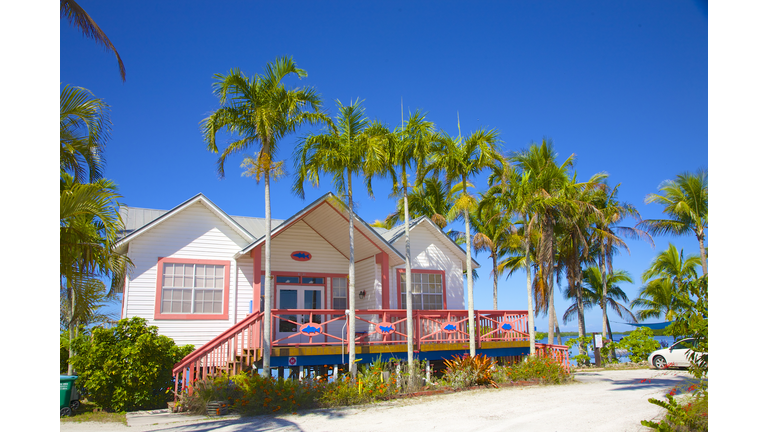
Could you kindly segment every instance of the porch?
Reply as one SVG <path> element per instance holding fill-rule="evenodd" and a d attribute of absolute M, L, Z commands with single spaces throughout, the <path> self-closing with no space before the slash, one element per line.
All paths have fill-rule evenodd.
<path fill-rule="evenodd" d="M 272 311 L 270 366 L 278 368 L 289 367 L 315 367 L 331 365 L 345 365 L 348 361 L 348 341 L 354 336 L 356 357 L 363 363 L 369 363 L 377 359 L 407 359 L 406 311 L 401 309 L 356 310 L 354 332 L 350 331 L 349 317 L 341 309 L 279 309 Z M 475 339 L 477 353 L 492 357 L 513 357 L 527 355 L 530 351 L 527 311 L 507 310 L 474 311 L 475 331 L 471 336 L 468 329 L 469 318 L 467 310 L 413 310 L 414 359 L 436 361 L 449 359 L 454 355 L 468 353 L 470 337 Z M 263 359 L 264 312 L 249 315 L 242 321 L 187 356 L 173 368 L 176 395 L 184 391 L 192 381 L 212 376 L 228 375 L 259 367 Z M 565 367 L 570 367 L 567 346 L 536 344 L 536 354 L 558 359 Z"/>

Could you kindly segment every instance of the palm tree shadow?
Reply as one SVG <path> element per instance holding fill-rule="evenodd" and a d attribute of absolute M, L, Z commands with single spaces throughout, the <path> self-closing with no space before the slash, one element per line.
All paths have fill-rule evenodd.
<path fill-rule="evenodd" d="M 249 432 L 272 431 L 276 430 L 283 431 L 303 431 L 303 429 L 294 422 L 283 418 L 276 417 L 272 415 L 257 415 L 232 419 L 209 421 L 193 424 L 173 425 L 166 428 L 152 429 L 156 431 L 169 431 L 208 432 L 216 431 L 226 427 L 229 431 L 238 432 Z M 302 416 L 310 414 L 332 418 L 342 418 L 346 417 L 344 410 L 332 409 L 316 409 L 297 413 L 297 416 Z"/>

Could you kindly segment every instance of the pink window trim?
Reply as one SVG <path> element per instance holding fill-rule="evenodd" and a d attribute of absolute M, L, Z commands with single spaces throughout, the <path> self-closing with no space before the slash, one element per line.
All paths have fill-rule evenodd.
<path fill-rule="evenodd" d="M 181 258 L 159 257 L 158 260 L 157 271 L 156 294 L 154 320 L 228 320 L 230 273 L 230 261 L 224 260 L 186 259 Z M 164 263 L 224 265 L 224 289 L 222 305 L 222 313 L 218 314 L 175 314 L 161 313 L 162 301 L 162 283 L 163 267 Z"/>
<path fill-rule="evenodd" d="M 440 274 L 441 276 L 443 292 L 443 310 L 447 309 L 447 295 L 446 284 L 445 271 L 441 270 L 433 270 L 415 269 L 411 269 L 411 273 L 436 274 Z M 396 286 L 397 298 L 398 309 L 405 309 L 407 306 L 400 304 L 402 303 L 401 282 L 401 274 L 405 273 L 405 268 L 397 268 Z"/>

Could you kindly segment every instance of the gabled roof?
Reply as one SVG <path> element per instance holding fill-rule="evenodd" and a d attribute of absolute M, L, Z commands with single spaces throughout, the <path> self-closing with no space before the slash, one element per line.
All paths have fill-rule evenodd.
<path fill-rule="evenodd" d="M 409 229 L 413 229 L 418 225 L 423 225 L 432 231 L 437 239 L 449 248 L 453 248 L 461 256 L 466 256 L 466 250 L 457 244 L 449 237 L 429 218 L 424 216 L 421 216 L 409 222 Z M 392 244 L 405 235 L 405 224 L 403 223 L 383 233 L 382 232 L 382 237 Z M 472 268 L 479 268 L 480 264 L 472 257 Z M 461 262 L 463 267 L 465 260 Z"/>
<path fill-rule="evenodd" d="M 349 238 L 346 230 L 338 231 L 338 222 L 343 220 L 347 227 L 349 222 L 347 206 L 333 194 L 329 192 L 319 198 L 289 218 L 280 223 L 272 229 L 272 236 L 275 237 L 292 225 L 301 221 L 305 223 L 339 251 L 343 255 L 348 254 L 348 246 Z M 386 251 L 391 258 L 390 264 L 397 265 L 405 263 L 405 257 L 374 229 L 353 212 L 353 222 L 355 229 L 368 241 L 359 243 L 356 239 L 356 257 L 365 258 L 365 253 L 370 255 L 370 251 L 365 250 L 366 245 L 370 245 L 380 251 Z M 267 236 L 263 235 L 240 251 L 236 256 L 237 258 L 248 253 L 265 242 Z M 358 246 L 363 255 L 358 255 Z M 333 217 L 336 221 L 327 221 Z"/>
<path fill-rule="evenodd" d="M 149 231 L 189 207 L 197 203 L 202 204 L 223 221 L 242 237 L 247 240 L 251 241 L 256 237 L 252 234 L 230 216 L 224 212 L 202 193 L 201 192 L 168 211 L 148 209 L 135 209 L 139 211 L 132 212 L 130 207 L 121 207 L 120 212 L 126 226 L 125 235 L 115 244 L 114 249 L 119 252 L 131 241 Z"/>

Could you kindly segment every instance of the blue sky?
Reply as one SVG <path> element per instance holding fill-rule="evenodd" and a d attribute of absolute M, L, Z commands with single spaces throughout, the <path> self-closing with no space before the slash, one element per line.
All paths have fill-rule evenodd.
<path fill-rule="evenodd" d="M 114 56 L 84 37 L 65 21 L 60 22 L 60 83 L 86 87 L 111 106 L 113 132 L 106 151 L 106 177 L 116 181 L 128 206 L 169 209 L 201 191 L 231 215 L 264 216 L 263 186 L 240 176 L 239 155 L 226 165 L 226 180 L 217 179 L 214 155 L 206 150 L 198 123 L 219 106 L 211 87 L 213 75 L 238 68 L 248 75 L 262 73 L 265 65 L 279 56 L 289 56 L 309 74 L 304 80 L 288 79 L 288 85 L 312 86 L 322 95 L 327 114 L 337 115 L 335 100 L 365 99 L 366 115 L 394 126 L 399 123 L 401 97 L 406 111 L 423 109 L 438 127 L 456 136 L 458 111 L 464 135 L 482 127 L 500 130 L 505 152 L 517 151 L 545 138 L 552 140 L 561 160 L 574 153 L 580 180 L 599 172 L 608 172 L 610 185 L 621 183 L 619 199 L 635 205 L 644 218 L 662 218 L 660 206 L 643 204 L 645 196 L 676 174 L 708 167 L 708 26 L 707 8 L 694 1 L 596 2 L 486 2 L 470 5 L 463 2 L 274 2 L 227 2 L 227 7 L 211 2 L 103 2 L 84 0 L 79 2 L 109 36 L 126 65 L 126 83 L 121 82 Z M 631 253 L 615 257 L 614 267 L 628 271 L 636 281 L 623 287 L 631 300 L 636 297 L 647 264 L 672 241 L 688 254 L 699 253 L 695 237 L 655 238 L 656 249 L 644 242 L 628 241 Z M 273 184 L 272 217 L 286 218 L 334 186 L 327 178 L 317 190 L 309 187 L 305 202 L 290 194 L 291 177 Z M 393 212 L 396 200 L 388 198 L 391 185 L 382 180 L 375 184 L 375 201 L 364 194 L 361 182 L 355 185 L 358 213 L 369 222 Z M 525 274 L 500 279 L 499 308 L 526 309 Z M 492 309 L 491 261 L 483 253 L 476 259 L 483 265 L 474 291 L 477 309 Z M 290 164 L 297 137 L 311 130 L 307 128 L 281 141 L 279 156 Z M 599 308 L 587 314 L 587 331 L 600 331 Z M 555 305 L 560 318 L 569 304 L 558 293 Z M 539 331 L 546 331 L 546 316 L 535 319 Z M 614 331 L 631 330 L 630 326 L 612 323 Z M 474 180 L 479 189 L 485 186 L 484 174 Z M 560 329 L 576 331 L 574 320 Z M 611 322 L 622 321 L 609 314 Z"/>

